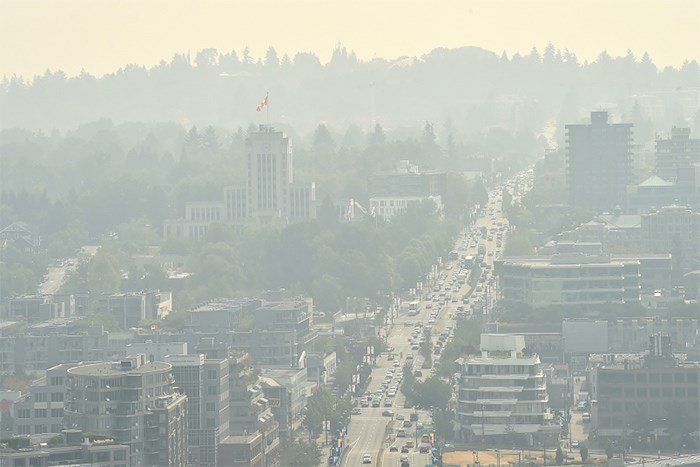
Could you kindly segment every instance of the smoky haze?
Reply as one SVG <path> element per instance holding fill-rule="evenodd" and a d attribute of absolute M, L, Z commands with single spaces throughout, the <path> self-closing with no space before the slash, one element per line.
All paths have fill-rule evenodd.
<path fill-rule="evenodd" d="M 700 135 L 699 1 L 394 1 L 96 1 L 34 2 L 4 3 L 0 23 L 0 217 L 0 465 L 220 466 L 311 467 L 486 465 L 648 465 L 698 465 L 700 454 Z"/>

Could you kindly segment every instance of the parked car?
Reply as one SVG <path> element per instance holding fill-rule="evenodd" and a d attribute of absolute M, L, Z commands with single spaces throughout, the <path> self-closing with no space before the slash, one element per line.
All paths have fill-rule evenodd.
<path fill-rule="evenodd" d="M 372 464 L 372 458 L 371 454 L 364 454 L 362 462 L 364 464 Z"/>

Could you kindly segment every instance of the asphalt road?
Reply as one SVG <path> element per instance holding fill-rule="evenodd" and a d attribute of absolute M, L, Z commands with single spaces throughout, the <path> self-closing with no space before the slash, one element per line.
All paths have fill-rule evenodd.
<path fill-rule="evenodd" d="M 95 255 L 99 248 L 98 246 L 83 246 L 81 250 L 78 258 L 69 258 L 61 265 L 57 265 L 49 266 L 48 269 L 46 279 L 40 284 L 38 292 L 43 295 L 52 295 L 58 292 L 64 282 L 69 271 L 74 271 L 77 267 L 79 261 L 91 257 Z"/>
<path fill-rule="evenodd" d="M 362 458 L 366 453 L 372 456 L 372 466 L 400 466 L 401 452 L 390 452 L 390 445 L 399 448 L 409 439 L 415 441 L 415 422 L 406 430 L 406 438 L 396 438 L 396 431 L 402 422 L 397 420 L 391 426 L 392 417 L 386 417 L 381 415 L 384 410 L 392 410 L 395 416 L 402 413 L 407 420 L 414 409 L 403 408 L 404 398 L 399 389 L 391 407 L 384 407 L 385 395 L 382 399 L 381 408 L 363 408 L 361 415 L 354 415 L 350 423 L 348 435 L 350 446 L 344 457 L 342 465 L 352 467 L 362 465 Z M 413 370 L 420 369 L 423 359 L 417 350 L 412 350 L 409 337 L 417 321 L 422 321 L 425 326 L 433 310 L 441 309 L 431 331 L 433 343 L 440 333 L 449 325 L 454 323 L 454 316 L 462 301 L 454 302 L 450 300 L 443 306 L 425 299 L 432 290 L 433 284 L 424 284 L 421 311 L 418 316 L 408 317 L 404 308 L 389 328 L 388 345 L 394 348 L 395 360 L 388 362 L 386 354 L 377 359 L 377 366 L 373 370 L 368 392 L 374 394 L 383 382 L 388 369 L 393 367 L 397 373 L 404 365 L 408 354 L 414 354 Z M 491 287 L 486 294 L 486 285 L 493 273 L 493 261 L 500 256 L 502 248 L 505 244 L 505 233 L 501 248 L 497 246 L 497 238 L 494 233 L 492 240 L 484 239 L 475 232 L 484 225 L 487 229 L 496 228 L 500 222 L 507 233 L 508 224 L 501 210 L 501 195 L 500 190 L 489 193 L 489 202 L 471 229 L 465 229 L 456 241 L 455 248 L 459 254 L 477 256 L 477 248 L 473 242 L 484 244 L 487 253 L 484 259 L 491 269 L 482 272 L 484 290 L 472 293 L 471 302 L 482 299 L 488 303 L 486 310 L 490 310 L 497 296 L 497 290 Z M 414 447 L 408 451 L 410 466 L 421 466 L 429 464 L 429 455 L 418 453 L 418 442 Z M 440 275 L 445 283 L 442 287 L 443 291 L 458 269 L 457 261 L 444 262 Z M 447 296 L 455 296 L 461 298 L 469 289 L 469 279 L 464 286 L 446 292 Z M 431 424 L 430 415 L 427 411 L 418 410 L 417 415 L 425 427 Z M 425 369 L 420 380 L 430 376 L 431 369 Z M 518 193 L 513 193 L 514 202 L 519 198 Z M 393 428 L 393 432 L 387 432 L 387 427 Z M 430 310 L 426 307 L 428 303 L 432 304 Z M 399 366 L 394 366 L 395 361 L 399 362 Z"/>

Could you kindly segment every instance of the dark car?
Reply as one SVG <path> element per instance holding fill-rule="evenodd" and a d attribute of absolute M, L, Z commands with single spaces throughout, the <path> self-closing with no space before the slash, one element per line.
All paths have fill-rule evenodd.
<path fill-rule="evenodd" d="M 389 410 L 386 410 L 382 412 L 382 416 L 393 417 L 394 415 L 393 411 Z"/>
<path fill-rule="evenodd" d="M 398 452 L 399 449 L 398 446 L 392 445 L 389 450 L 391 452 Z"/>
<path fill-rule="evenodd" d="M 430 444 L 426 443 L 424 443 L 420 445 L 419 450 L 420 453 L 428 453 L 430 450 Z"/>
<path fill-rule="evenodd" d="M 417 421 L 418 419 L 418 414 L 416 413 L 411 413 L 409 419 L 411 421 Z"/>
<path fill-rule="evenodd" d="M 406 445 L 405 445 L 401 447 L 401 453 L 409 453 L 409 447 Z"/>

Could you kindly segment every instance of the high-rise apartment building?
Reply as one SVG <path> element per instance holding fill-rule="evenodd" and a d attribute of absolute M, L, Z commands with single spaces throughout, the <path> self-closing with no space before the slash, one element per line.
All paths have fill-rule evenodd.
<path fill-rule="evenodd" d="M 188 397 L 188 414 L 187 418 L 189 449 L 189 461 L 193 465 L 214 467 L 221 464 L 217 459 L 217 446 L 229 433 L 229 364 L 228 359 L 205 359 L 205 355 L 170 355 L 165 360 L 172 365 L 172 373 L 175 380 L 174 384 Z"/>
<path fill-rule="evenodd" d="M 631 184 L 633 175 L 632 162 L 633 140 L 632 124 L 627 123 L 613 124 L 608 123 L 608 113 L 604 111 L 591 112 L 591 124 L 574 124 L 566 125 L 567 152 L 567 183 L 571 205 L 600 212 L 611 211 L 617 206 L 625 206 L 627 185 Z"/>
<path fill-rule="evenodd" d="M 84 431 L 112 436 L 130 448 L 130 465 L 187 466 L 187 396 L 174 390 L 171 364 L 163 362 L 147 362 L 144 355 L 137 355 L 114 362 L 106 362 L 78 364 L 68 369 L 66 375 L 65 421 L 69 428 L 78 428 Z"/>
<path fill-rule="evenodd" d="M 674 182 L 678 181 L 679 171 L 691 169 L 700 165 L 700 139 L 694 138 L 690 138 L 690 128 L 681 128 L 673 127 L 670 138 L 656 140 L 656 153 L 655 162 L 656 174 L 663 179 Z"/>

